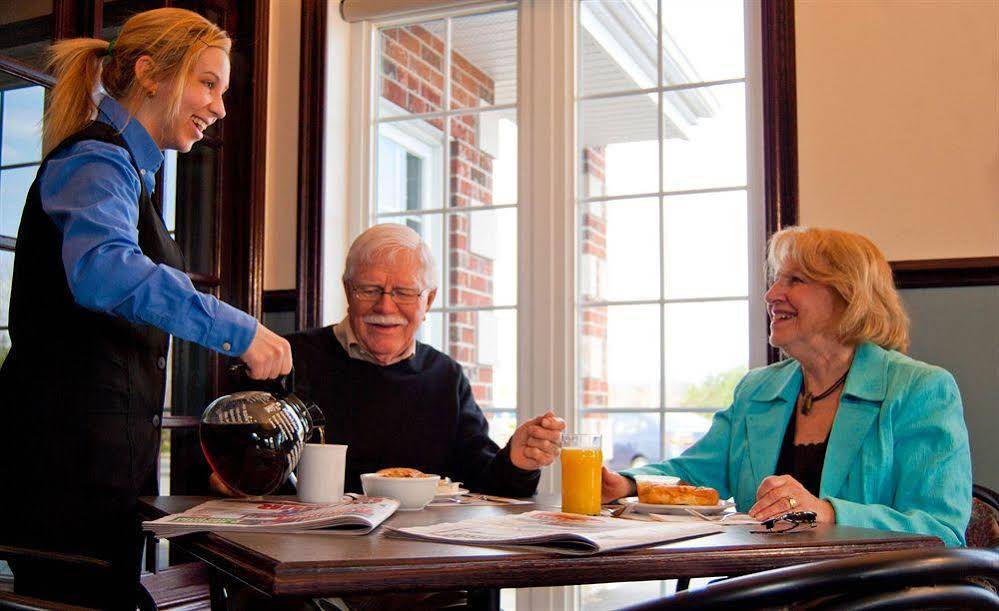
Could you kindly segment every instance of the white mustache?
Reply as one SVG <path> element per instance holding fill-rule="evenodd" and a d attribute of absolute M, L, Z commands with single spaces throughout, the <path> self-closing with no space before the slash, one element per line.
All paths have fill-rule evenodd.
<path fill-rule="evenodd" d="M 407 324 L 407 320 L 404 317 L 396 315 L 389 315 L 369 314 L 362 318 L 363 322 L 370 324 L 391 325 L 403 325 Z"/>

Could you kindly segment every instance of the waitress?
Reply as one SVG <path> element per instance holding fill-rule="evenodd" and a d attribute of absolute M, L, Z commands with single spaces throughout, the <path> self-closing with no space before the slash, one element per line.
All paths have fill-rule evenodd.
<path fill-rule="evenodd" d="M 229 84 L 231 42 L 226 33 L 196 13 L 179 9 L 156 9 L 130 17 L 116 40 L 72 39 L 54 43 L 49 63 L 57 79 L 44 120 L 45 156 L 26 201 L 18 234 L 10 307 L 11 350 L 0 372 L 0 416 L 5 434 L 0 447 L 0 483 L 4 492 L 0 517 L 0 543 L 89 556 L 104 563 L 104 567 L 19 559 L 13 563 L 16 593 L 100 608 L 136 609 L 142 541 L 135 503 L 138 496 L 156 494 L 161 412 L 164 400 L 166 359 L 170 334 L 245 361 L 253 378 L 262 379 L 288 373 L 293 365 L 289 344 L 247 314 L 195 289 L 183 271 L 183 258 L 151 198 L 164 148 L 186 153 L 225 112 L 222 97 Z"/>

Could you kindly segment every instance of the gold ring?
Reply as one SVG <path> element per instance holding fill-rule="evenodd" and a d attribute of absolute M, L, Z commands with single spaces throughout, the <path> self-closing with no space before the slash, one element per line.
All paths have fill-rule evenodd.
<path fill-rule="evenodd" d="M 788 501 L 789 509 L 791 510 L 795 509 L 798 504 L 795 498 L 793 497 L 786 497 Z"/>

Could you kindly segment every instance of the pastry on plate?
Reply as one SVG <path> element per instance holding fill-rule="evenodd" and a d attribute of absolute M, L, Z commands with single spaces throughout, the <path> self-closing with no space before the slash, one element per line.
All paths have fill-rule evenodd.
<path fill-rule="evenodd" d="M 402 478 L 422 478 L 433 477 L 432 475 L 426 474 L 416 469 L 401 467 L 384 468 L 376 472 L 376 475 L 383 477 Z"/>
<path fill-rule="evenodd" d="M 687 485 L 671 485 L 640 480 L 637 484 L 639 502 L 647 504 L 709 506 L 719 504 L 719 492 L 712 488 Z"/>

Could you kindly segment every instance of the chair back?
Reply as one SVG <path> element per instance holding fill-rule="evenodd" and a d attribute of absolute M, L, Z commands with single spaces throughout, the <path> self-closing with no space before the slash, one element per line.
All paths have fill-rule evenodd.
<path fill-rule="evenodd" d="M 717 582 L 699 590 L 678 593 L 673 596 L 628 607 L 627 611 L 645 611 L 653 609 L 719 609 L 772 607 L 804 602 L 830 604 L 845 597 L 873 596 L 920 587 L 967 585 L 968 578 L 979 577 L 990 579 L 999 578 L 999 550 L 956 548 L 930 548 L 877 553 L 771 570 Z M 983 597 L 999 608 L 999 595 L 970 584 L 982 592 L 974 592 L 974 596 Z"/>
<path fill-rule="evenodd" d="M 983 485 L 973 485 L 972 514 L 965 534 L 968 547 L 983 548 L 999 548 L 999 494 Z"/>

